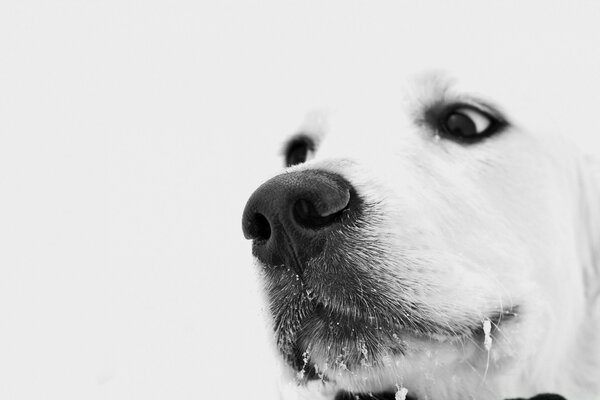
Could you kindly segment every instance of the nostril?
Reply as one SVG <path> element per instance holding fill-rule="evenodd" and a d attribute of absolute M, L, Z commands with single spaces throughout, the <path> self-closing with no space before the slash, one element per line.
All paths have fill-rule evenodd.
<path fill-rule="evenodd" d="M 263 214 L 257 213 L 253 215 L 252 224 L 250 235 L 252 239 L 260 241 L 266 241 L 270 238 L 271 234 L 271 227 L 269 222 Z"/>
<path fill-rule="evenodd" d="M 319 229 L 331 224 L 337 219 L 343 210 L 340 210 L 339 212 L 324 216 L 320 215 L 314 205 L 309 200 L 301 199 L 294 204 L 293 212 L 295 221 L 301 226 L 312 229 Z"/>

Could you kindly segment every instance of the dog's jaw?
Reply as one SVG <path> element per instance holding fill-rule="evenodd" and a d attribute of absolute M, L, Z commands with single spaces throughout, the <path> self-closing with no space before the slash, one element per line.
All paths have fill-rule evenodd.
<path fill-rule="evenodd" d="M 319 301 L 324 289 L 307 286 L 307 279 L 292 268 L 269 266 L 262 266 L 267 292 L 272 294 L 271 301 L 278 347 L 290 366 L 292 374 L 301 385 L 315 386 L 314 381 L 322 382 L 322 390 L 336 389 L 362 393 L 390 391 L 399 385 L 406 388 L 421 398 L 434 398 L 444 395 L 447 399 L 459 398 L 475 387 L 479 397 L 484 393 L 498 393 L 497 373 L 510 363 L 515 349 L 504 341 L 508 331 L 518 324 L 518 308 L 505 309 L 503 313 L 490 314 L 488 320 L 493 328 L 490 333 L 493 340 L 491 352 L 486 351 L 486 335 L 484 331 L 484 319 L 473 322 L 473 327 L 461 335 L 457 333 L 458 327 L 436 333 L 434 324 L 421 324 L 422 332 L 414 331 L 415 324 L 403 319 L 386 319 L 384 315 L 392 313 L 379 311 L 379 320 L 370 322 L 364 308 L 349 310 L 341 303 L 330 302 L 326 307 Z M 346 311 L 344 316 L 327 311 L 327 306 Z M 381 299 L 376 296 L 370 299 L 372 304 L 381 303 Z M 363 283 L 370 282 L 366 277 Z"/>
<path fill-rule="evenodd" d="M 294 370 L 295 377 L 300 385 L 314 385 L 310 380 L 316 380 L 322 383 L 322 388 L 342 390 L 354 393 L 372 393 L 396 391 L 400 387 L 406 388 L 414 398 L 428 398 L 461 399 L 468 394 L 477 399 L 496 399 L 495 394 L 506 391 L 507 379 L 497 380 L 513 362 L 513 350 L 505 341 L 503 335 L 508 333 L 516 321 L 506 321 L 500 329 L 493 332 L 493 343 L 490 350 L 486 350 L 486 338 L 483 332 L 464 338 L 441 337 L 432 338 L 413 335 L 407 332 L 400 333 L 401 337 L 394 335 L 402 343 L 403 353 L 394 355 L 385 354 L 378 360 L 366 352 L 360 363 L 346 365 L 343 357 L 333 358 L 325 355 L 328 345 L 314 346 L 304 353 L 304 365 L 300 371 Z"/>

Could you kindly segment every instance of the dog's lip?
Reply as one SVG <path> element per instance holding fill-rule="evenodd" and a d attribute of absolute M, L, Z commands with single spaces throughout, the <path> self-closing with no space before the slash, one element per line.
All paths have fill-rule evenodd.
<path fill-rule="evenodd" d="M 325 321 L 350 328 L 354 325 L 361 324 L 362 329 L 367 328 L 377 330 L 382 328 L 383 324 L 389 328 L 394 327 L 399 334 L 406 334 L 421 337 L 425 336 L 436 341 L 441 342 L 460 338 L 466 335 L 479 335 L 483 333 L 483 322 L 489 320 L 491 324 L 491 334 L 495 333 L 500 326 L 513 320 L 519 316 L 520 307 L 515 305 L 502 309 L 496 312 L 490 312 L 482 319 L 480 324 L 474 325 L 468 334 L 460 335 L 453 335 L 430 333 L 426 333 L 397 322 L 397 321 L 390 323 L 391 319 L 385 316 L 378 316 L 364 313 L 363 310 L 348 307 L 344 308 L 333 307 L 326 302 L 321 300 L 312 290 L 306 291 L 310 301 L 315 305 L 312 311 L 312 316 Z"/>
<path fill-rule="evenodd" d="M 490 336 L 496 340 L 501 325 L 508 323 L 519 316 L 519 307 L 515 306 L 491 313 L 476 324 L 460 333 L 452 334 L 440 334 L 418 331 L 404 326 L 382 326 L 372 321 L 365 322 L 364 316 L 351 319 L 340 315 L 333 311 L 323 302 L 317 302 L 311 313 L 312 318 L 316 318 L 327 323 L 337 325 L 335 329 L 345 332 L 337 340 L 326 343 L 321 343 L 321 347 L 342 349 L 348 344 L 347 339 L 364 330 L 371 332 L 362 338 L 369 341 L 368 337 L 374 334 L 379 337 L 378 331 L 385 335 L 392 329 L 394 333 L 381 338 L 380 344 L 388 349 L 374 359 L 377 364 L 382 368 L 381 362 L 385 363 L 385 358 L 391 356 L 410 357 L 422 354 L 431 346 L 438 349 L 448 346 L 452 348 L 460 345 L 464 348 L 464 342 L 468 337 L 475 345 L 475 349 L 484 350 L 486 342 Z M 336 381 L 335 374 L 340 373 L 345 373 L 345 368 L 340 369 L 333 364 L 329 366 L 330 370 L 337 372 L 328 374 L 320 373 L 316 366 L 323 366 L 323 359 L 316 358 L 316 365 L 312 360 L 306 365 L 305 360 L 295 366 L 298 371 L 304 371 L 302 380 L 306 382 L 314 380 L 329 381 Z M 491 330 L 487 335 L 483 323 L 488 319 L 491 323 Z M 307 348 L 303 348 L 296 353 L 304 355 L 310 352 L 311 345 L 318 342 L 314 342 Z M 353 364 L 346 364 L 351 368 L 364 368 L 355 359 Z M 387 391 L 382 393 L 388 395 Z M 328 358 L 325 362 L 326 366 Z"/>
<path fill-rule="evenodd" d="M 446 344 L 450 346 L 457 343 L 462 343 L 465 339 L 470 337 L 474 342 L 483 344 L 489 336 L 496 338 L 502 326 L 511 322 L 519 316 L 519 307 L 515 306 L 490 314 L 486 317 L 482 318 L 480 323 L 475 323 L 471 328 L 467 328 L 461 332 L 452 333 L 448 332 L 438 333 L 423 331 L 407 326 L 391 323 L 382 318 L 354 314 L 350 316 L 335 312 L 322 302 L 317 302 L 311 314 L 313 318 L 319 319 L 328 326 L 333 326 L 340 332 L 345 332 L 335 342 L 331 342 L 328 346 L 344 345 L 346 339 L 362 332 L 380 333 L 388 332 L 387 339 L 382 338 L 387 345 L 398 350 L 402 353 L 407 349 L 417 349 L 429 342 L 430 343 Z M 490 331 L 485 331 L 485 320 L 490 322 Z"/>

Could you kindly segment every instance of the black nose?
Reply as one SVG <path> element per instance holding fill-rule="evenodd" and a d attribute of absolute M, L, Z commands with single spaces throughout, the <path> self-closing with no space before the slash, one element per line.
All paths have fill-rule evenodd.
<path fill-rule="evenodd" d="M 354 190 L 348 182 L 339 175 L 319 170 L 306 170 L 281 174 L 262 184 L 251 196 L 247 203 L 243 214 L 242 225 L 245 238 L 254 240 L 253 253 L 259 260 L 268 265 L 279 265 L 316 256 L 320 253 L 328 233 L 340 223 L 349 205 Z"/>

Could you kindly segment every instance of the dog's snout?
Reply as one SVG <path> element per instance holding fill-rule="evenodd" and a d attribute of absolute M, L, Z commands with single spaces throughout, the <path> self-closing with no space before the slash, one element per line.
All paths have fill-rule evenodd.
<path fill-rule="evenodd" d="M 254 240 L 254 254 L 263 262 L 270 265 L 278 265 L 284 263 L 291 251 L 295 251 L 297 256 L 314 256 L 320 252 L 321 245 L 331 227 L 339 223 L 343 213 L 349 206 L 352 188 L 348 181 L 336 174 L 318 170 L 306 170 L 281 174 L 264 183 L 252 194 L 246 205 L 243 215 L 242 224 L 245 238 Z"/>

